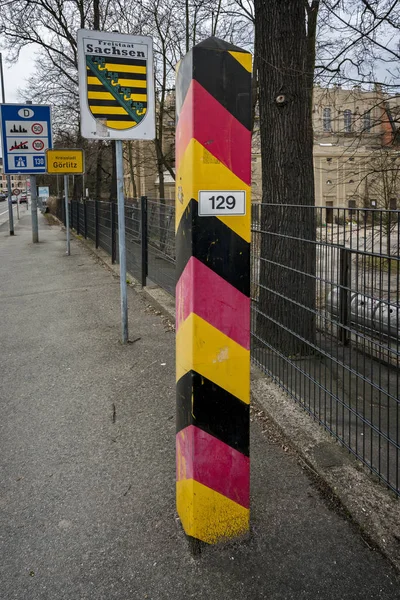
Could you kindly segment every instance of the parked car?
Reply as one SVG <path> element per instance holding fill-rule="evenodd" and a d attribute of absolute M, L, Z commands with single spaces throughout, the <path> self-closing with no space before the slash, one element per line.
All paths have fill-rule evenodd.
<path fill-rule="evenodd" d="M 28 203 L 27 195 L 25 194 L 20 194 L 19 196 L 13 195 L 12 196 L 12 204 L 17 204 L 17 203 L 19 197 L 19 203 Z"/>
<path fill-rule="evenodd" d="M 7 199 L 7 195 L 3 193 L 0 193 L 0 201 L 5 201 Z"/>

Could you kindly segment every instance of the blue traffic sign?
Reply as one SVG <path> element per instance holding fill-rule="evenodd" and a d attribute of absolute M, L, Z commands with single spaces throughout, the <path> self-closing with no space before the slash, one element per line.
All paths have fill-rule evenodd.
<path fill-rule="evenodd" d="M 4 174 L 37 174 L 46 172 L 46 163 L 45 156 L 46 150 L 52 148 L 51 111 L 50 106 L 36 105 L 2 104 L 0 108 L 0 117 L 2 137 L 3 158 Z"/>

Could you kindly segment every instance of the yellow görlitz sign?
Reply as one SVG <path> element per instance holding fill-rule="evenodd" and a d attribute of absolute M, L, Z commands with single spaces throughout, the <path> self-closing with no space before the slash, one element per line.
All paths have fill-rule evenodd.
<path fill-rule="evenodd" d="M 83 150 L 75 149 L 54 149 L 52 150 L 47 150 L 46 155 L 46 171 L 50 174 L 84 174 L 84 157 Z"/>

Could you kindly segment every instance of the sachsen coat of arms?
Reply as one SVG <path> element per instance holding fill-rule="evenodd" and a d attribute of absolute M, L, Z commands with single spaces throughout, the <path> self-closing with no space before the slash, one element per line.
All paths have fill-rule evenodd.
<path fill-rule="evenodd" d="M 152 132 L 154 128 L 154 101 L 152 47 L 151 38 L 81 30 L 78 34 L 81 117 L 83 137 L 126 139 L 153 139 Z"/>

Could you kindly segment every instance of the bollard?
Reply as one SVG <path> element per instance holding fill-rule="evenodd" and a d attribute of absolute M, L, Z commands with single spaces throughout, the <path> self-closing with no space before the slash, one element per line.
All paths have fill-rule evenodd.
<path fill-rule="evenodd" d="M 185 532 L 193 542 L 215 543 L 242 535 L 249 530 L 249 486 L 250 328 L 251 108 L 251 54 L 214 37 L 195 46 L 177 66 L 176 195 L 176 254 L 177 268 L 176 313 L 177 332 L 176 341 L 177 421 L 176 456 L 177 477 L 176 488 L 178 513 Z"/>

